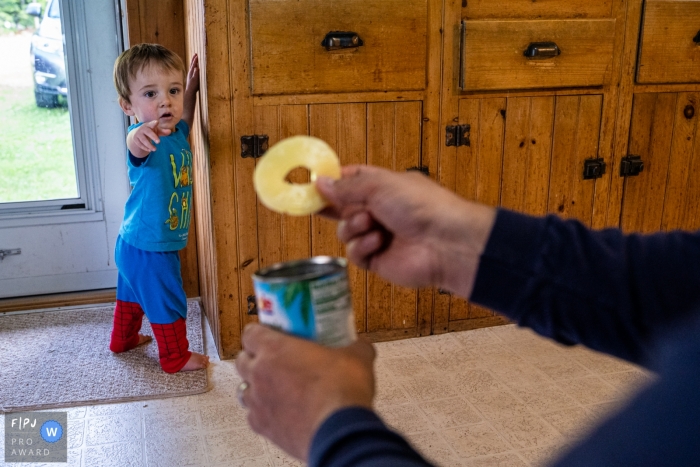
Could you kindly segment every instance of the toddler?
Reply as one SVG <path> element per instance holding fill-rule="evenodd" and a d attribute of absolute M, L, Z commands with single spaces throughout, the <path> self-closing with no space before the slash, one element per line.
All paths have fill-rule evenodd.
<path fill-rule="evenodd" d="M 137 123 L 129 127 L 126 141 L 128 174 L 132 190 L 126 203 L 124 217 L 116 244 L 115 259 L 118 268 L 117 297 L 110 348 L 115 353 L 124 352 L 152 339 L 139 333 L 144 312 L 149 319 L 157 342 L 161 367 L 169 373 L 207 368 L 209 361 L 207 356 L 189 351 L 189 344 L 186 335 L 186 298 L 181 279 L 179 252 L 186 245 L 190 220 L 190 207 L 192 203 L 192 156 L 187 139 L 193 121 L 199 82 L 198 56 L 194 54 L 188 72 L 180 57 L 166 48 L 156 44 L 138 44 L 122 53 L 115 62 L 114 81 L 119 97 L 119 104 L 126 115 L 136 118 Z"/>

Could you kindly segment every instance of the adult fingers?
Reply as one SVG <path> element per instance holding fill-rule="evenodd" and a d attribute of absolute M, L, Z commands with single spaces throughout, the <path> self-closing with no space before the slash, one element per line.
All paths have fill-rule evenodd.
<path fill-rule="evenodd" d="M 248 323 L 244 329 L 241 338 L 242 346 L 244 350 L 254 357 L 258 350 L 261 346 L 269 332 L 274 332 L 271 330 L 258 323 Z"/>
<path fill-rule="evenodd" d="M 341 211 L 344 207 L 357 204 L 361 205 L 365 204 L 377 188 L 381 187 L 382 179 L 392 172 L 378 167 L 358 165 L 344 166 L 341 172 L 341 178 L 337 180 L 333 180 L 327 177 L 318 177 L 316 184 L 318 191 L 335 207 Z"/>
<path fill-rule="evenodd" d="M 361 335 L 354 343 L 346 347 L 344 350 L 345 351 L 358 357 L 371 365 L 376 357 L 376 351 L 373 345 L 368 341 L 364 339 Z"/>
<path fill-rule="evenodd" d="M 253 364 L 253 357 L 250 353 L 243 349 L 237 356 L 235 361 L 235 365 L 237 370 L 243 381 L 249 381 L 251 377 L 252 370 Z"/>
<path fill-rule="evenodd" d="M 347 243 L 346 252 L 348 257 L 352 262 L 365 269 L 369 268 L 371 257 L 383 249 L 386 239 L 386 234 L 382 231 L 378 230 L 374 230 L 366 234 L 354 239 Z"/>
<path fill-rule="evenodd" d="M 377 226 L 367 211 L 361 211 L 348 218 L 339 222 L 337 228 L 337 236 L 344 244 L 356 237 L 366 233 Z"/>

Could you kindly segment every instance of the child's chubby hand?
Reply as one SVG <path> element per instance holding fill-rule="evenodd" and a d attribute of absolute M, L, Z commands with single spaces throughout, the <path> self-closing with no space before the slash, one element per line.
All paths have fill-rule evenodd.
<path fill-rule="evenodd" d="M 137 157 L 144 157 L 156 150 L 155 145 L 160 143 L 160 136 L 166 136 L 171 134 L 171 130 L 158 127 L 158 120 L 152 120 L 154 121 L 147 122 L 130 132 L 128 136 L 128 146 L 133 155 Z"/>
<path fill-rule="evenodd" d="M 200 87 L 200 77 L 199 62 L 198 55 L 195 53 L 192 57 L 190 65 L 187 76 L 186 85 L 186 91 L 192 92 L 196 93 Z"/>

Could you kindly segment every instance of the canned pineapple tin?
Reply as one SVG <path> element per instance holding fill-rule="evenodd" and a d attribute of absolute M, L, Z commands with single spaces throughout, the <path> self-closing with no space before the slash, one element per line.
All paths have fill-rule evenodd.
<path fill-rule="evenodd" d="M 307 259 L 278 263 L 253 273 L 253 278 L 259 321 L 264 324 L 301 337 L 312 340 L 331 347 L 341 347 L 352 343 L 356 338 L 355 326 L 347 273 L 347 261 L 342 258 L 321 256 Z"/>

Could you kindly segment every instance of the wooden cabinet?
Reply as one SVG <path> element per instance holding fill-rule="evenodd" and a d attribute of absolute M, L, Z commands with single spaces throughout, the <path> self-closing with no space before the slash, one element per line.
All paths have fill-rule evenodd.
<path fill-rule="evenodd" d="M 341 4 L 312 0 L 207 0 L 188 0 L 184 3 L 188 21 L 188 46 L 199 53 L 204 85 L 201 92 L 202 126 L 195 129 L 195 150 L 208 154 L 195 169 L 200 177 L 195 185 L 197 200 L 205 213 L 197 218 L 197 227 L 206 233 L 199 240 L 201 274 L 207 286 L 201 296 L 221 354 L 227 358 L 239 352 L 242 327 L 257 317 L 247 314 L 254 294 L 251 273 L 276 262 L 319 255 L 344 256 L 344 246 L 336 239 L 336 223 L 319 217 L 293 217 L 276 214 L 259 204 L 251 182 L 257 159 L 242 156 L 241 138 L 255 135 L 266 138 L 269 146 L 286 137 L 300 134 L 316 136 L 328 142 L 337 152 L 343 164 L 373 164 L 401 171 L 420 168 L 434 158 L 438 132 L 441 61 L 441 3 L 434 0 L 385 0 L 371 4 L 353 0 Z M 432 293 L 395 286 L 352 265 L 349 272 L 358 331 L 377 341 L 431 333 Z M 297 168 L 287 177 L 294 182 L 306 182 L 309 174 Z"/>
<path fill-rule="evenodd" d="M 614 164 L 613 145 L 625 30 L 625 7 L 624 3 L 606 1 L 584 2 L 559 0 L 541 1 L 470 1 L 459 4 L 445 3 L 446 29 L 455 31 L 445 37 L 445 51 L 458 50 L 454 54 L 445 53 L 442 93 L 442 123 L 469 127 L 469 145 L 438 148 L 438 182 L 462 196 L 488 204 L 540 216 L 551 213 L 568 218 L 576 218 L 590 226 L 605 227 Z M 437 333 L 503 323 L 502 318 L 446 291 L 437 291 L 434 296 L 433 332 Z M 595 164 L 600 170 L 596 177 L 584 177 L 585 164 Z"/>
<path fill-rule="evenodd" d="M 343 164 L 370 163 L 401 171 L 419 168 L 441 184 L 469 199 L 536 215 L 552 213 L 598 228 L 619 226 L 628 232 L 700 228 L 699 137 L 696 112 L 700 97 L 694 28 L 700 28 L 700 11 L 693 0 L 638 0 L 423 0 L 331 3 L 318 0 L 185 0 L 188 51 L 199 53 L 202 66 L 201 125 L 193 133 L 195 151 L 209 156 L 197 160 L 195 198 L 202 299 L 222 357 L 232 357 L 238 352 L 242 327 L 255 317 L 246 314 L 253 289 L 250 275 L 259 268 L 280 261 L 323 254 L 344 255 L 344 249 L 335 237 L 336 223 L 316 217 L 291 217 L 275 214 L 258 204 L 251 182 L 256 159 L 241 156 L 241 137 L 266 134 L 270 145 L 290 135 L 305 134 L 325 139 L 338 153 Z M 349 269 L 358 330 L 376 341 L 502 324 L 505 319 L 442 290 L 411 290 L 395 286 L 353 266 Z M 299 168 L 288 176 L 293 181 L 305 182 L 309 175 Z M 639 171 L 621 177 L 621 167 L 632 160 Z M 337 50 L 333 44 L 351 45 Z"/>
<path fill-rule="evenodd" d="M 641 33 L 638 46 L 635 42 L 625 44 L 626 60 L 622 86 L 627 91 L 621 100 L 616 151 L 620 158 L 628 156 L 636 157 L 642 165 L 642 171 L 635 170 L 630 176 L 617 178 L 611 193 L 616 199 L 621 199 L 619 211 L 610 208 L 611 220 L 618 216 L 620 226 L 624 231 L 648 233 L 657 231 L 678 229 L 693 230 L 700 228 L 700 188 L 698 184 L 698 147 L 697 113 L 700 102 L 700 72 L 700 38 L 696 37 L 700 28 L 700 4 L 694 1 L 672 0 L 649 0 L 630 4 L 629 13 L 628 36 Z"/>
<path fill-rule="evenodd" d="M 638 83 L 681 83 L 700 82 L 700 2 L 689 0 L 646 0 L 641 30 L 640 49 L 637 77 Z"/>

